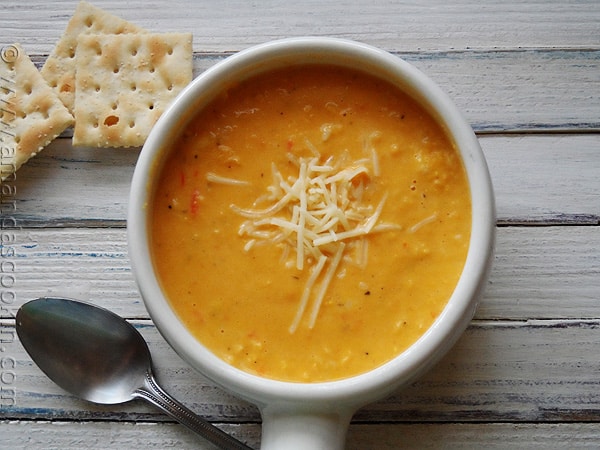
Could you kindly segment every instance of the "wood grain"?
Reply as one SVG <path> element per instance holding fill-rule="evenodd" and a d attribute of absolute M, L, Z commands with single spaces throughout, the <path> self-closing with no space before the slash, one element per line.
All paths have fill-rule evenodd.
<path fill-rule="evenodd" d="M 455 103 L 477 133 L 528 133 L 587 132 L 600 131 L 600 120 L 595 110 L 600 98 L 600 49 L 574 51 L 562 49 L 521 49 L 511 52 L 495 50 L 480 50 L 432 52 L 417 51 L 391 52 L 396 56 L 414 65 L 439 85 Z M 194 56 L 194 78 L 215 64 L 234 54 L 233 52 L 215 53 L 197 52 Z M 32 57 L 39 68 L 45 60 L 45 56 Z M 557 98 L 569 99 L 564 102 L 556 102 Z"/>
<path fill-rule="evenodd" d="M 94 0 L 94 4 L 152 31 L 188 31 L 194 33 L 194 48 L 200 51 L 236 51 L 251 45 L 278 38 L 309 35 L 342 37 L 361 41 L 393 51 L 410 51 L 482 49 L 567 48 L 585 49 L 598 47 L 598 27 L 600 12 L 594 0 L 525 2 L 515 0 L 499 2 L 492 0 L 465 0 L 449 3 L 443 0 L 429 0 L 417 2 L 397 2 L 393 0 L 379 0 L 366 2 L 349 0 L 335 1 L 309 0 L 290 2 L 267 0 L 259 2 L 206 0 L 199 4 L 189 0 L 171 0 L 167 2 L 157 0 L 124 2 L 117 0 Z M 48 54 L 64 29 L 77 4 L 77 0 L 61 0 L 50 2 L 35 0 L 22 0 L 0 7 L 0 42 L 20 41 L 26 48 L 38 53 Z"/>
<path fill-rule="evenodd" d="M 508 224 L 598 224 L 600 220 L 600 179 L 597 175 L 600 164 L 600 134 L 519 135 L 482 135 L 479 139 L 488 163 L 495 191 L 499 223 Z M 20 227 L 51 226 L 125 226 L 130 182 L 140 149 L 95 149 L 70 147 L 70 139 L 58 139 L 21 169 L 13 186 L 15 194 L 5 197 L 4 213 L 13 216 Z"/>
<path fill-rule="evenodd" d="M 402 422 L 414 423 L 453 422 L 595 422 L 600 409 L 600 381 L 596 375 L 600 367 L 596 354 L 600 339 L 600 320 L 547 321 L 474 321 L 453 349 L 428 373 L 415 383 L 380 401 L 367 405 L 356 413 L 354 420 L 361 423 Z M 29 419 L 127 421 L 167 421 L 162 413 L 143 403 L 135 402 L 114 406 L 94 405 L 72 397 L 51 382 L 31 361 L 18 342 L 5 343 L 5 352 L 15 360 L 13 388 L 15 392 L 14 402 L 3 403 L 3 418 L 13 420 Z M 212 421 L 223 423 L 260 422 L 260 416 L 256 408 L 226 393 L 192 369 L 177 356 L 148 321 L 134 321 L 151 348 L 158 378 L 166 389 L 192 409 Z"/>
<path fill-rule="evenodd" d="M 497 245 L 490 280 L 476 315 L 478 320 L 579 319 L 600 318 L 600 234 L 595 226 L 552 226 L 548 227 L 500 227 L 497 231 Z M 0 311 L 3 318 L 10 318 L 18 306 L 29 299 L 47 295 L 68 296 L 97 303 L 127 318 L 148 318 L 131 273 L 127 252 L 126 231 L 121 228 L 83 228 L 65 229 L 41 228 L 16 231 L 14 241 L 15 257 L 7 259 L 14 262 L 14 278 L 11 289 L 15 294 L 15 300 Z"/>
<path fill-rule="evenodd" d="M 449 448 L 472 449 L 477 450 L 484 446 L 492 448 L 531 448 L 540 449 L 567 448 L 575 450 L 595 448 L 600 438 L 600 432 L 596 424 L 510 424 L 457 424 L 394 424 L 377 425 L 351 424 L 347 439 L 347 450 L 376 449 L 384 450 L 411 449 L 419 450 Z M 84 448 L 91 450 L 105 450 L 109 444 L 112 448 L 160 450 L 171 448 L 186 450 L 216 450 L 213 446 L 205 443 L 179 425 L 170 423 L 86 422 L 32 421 L 6 421 L 0 423 L 5 434 L 6 448 L 27 448 L 33 450 L 56 448 L 67 450 L 77 450 Z M 225 425 L 219 426 L 226 431 L 243 439 L 251 446 L 257 449 L 260 442 L 260 428 L 257 424 Z M 20 432 L 25 428 L 30 432 L 25 435 Z"/>
<path fill-rule="evenodd" d="M 412 385 L 358 411 L 348 432 L 347 449 L 507 448 L 597 448 L 600 441 L 599 339 L 600 315 L 600 9 L 596 0 L 559 1 L 427 0 L 418 2 L 330 0 L 280 1 L 147 1 L 93 0 L 94 4 L 152 31 L 192 31 L 194 38 L 194 72 L 195 76 L 237 51 L 272 39 L 312 35 L 353 39 L 383 48 L 417 66 L 445 90 L 477 132 L 494 184 L 498 214 L 497 245 L 491 276 L 475 318 L 455 347 L 425 376 Z M 45 377 L 32 362 L 16 338 L 14 315 L 22 302 L 43 295 L 68 295 L 100 304 L 131 320 L 150 344 L 159 379 L 170 392 L 210 420 L 257 448 L 261 442 L 259 410 L 222 390 L 189 367 L 171 350 L 151 323 L 137 291 L 129 265 L 125 230 L 130 181 L 140 149 L 73 149 L 68 131 L 18 172 L 16 180 L 1 186 L 0 328 L 0 449 L 32 449 L 213 448 L 148 405 L 138 402 L 114 406 L 95 406 L 67 395 Z M 5 2 L 0 9 L 0 47 L 19 41 L 39 68 L 58 41 L 78 0 L 21 0 Z"/>

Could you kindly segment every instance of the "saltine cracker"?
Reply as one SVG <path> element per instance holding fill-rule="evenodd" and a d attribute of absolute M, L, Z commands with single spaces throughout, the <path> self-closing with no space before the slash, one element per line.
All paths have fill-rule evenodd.
<path fill-rule="evenodd" d="M 122 147 L 141 146 L 158 118 L 171 101 L 192 79 L 192 33 L 144 33 L 140 34 L 89 34 L 80 36 L 76 54 L 75 121 L 73 146 Z"/>
<path fill-rule="evenodd" d="M 80 35 L 91 33 L 96 34 L 105 33 L 110 34 L 133 33 L 143 33 L 144 29 L 121 18 L 111 14 L 85 1 L 80 1 L 61 38 L 46 61 L 41 70 L 42 75 L 72 114 L 75 100 L 75 55 Z"/>
<path fill-rule="evenodd" d="M 73 123 L 73 117 L 43 78 L 38 70 L 20 45 L 14 44 L 3 48 L 0 60 L 0 149 L 1 153 L 0 168 L 0 177 L 3 181 L 8 179 L 27 161 L 41 150 Z"/>

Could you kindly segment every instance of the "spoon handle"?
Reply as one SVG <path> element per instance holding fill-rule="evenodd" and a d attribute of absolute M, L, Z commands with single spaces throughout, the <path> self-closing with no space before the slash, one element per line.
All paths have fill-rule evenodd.
<path fill-rule="evenodd" d="M 137 389 L 133 394 L 134 397 L 144 399 L 157 407 L 161 410 L 223 450 L 252 450 L 252 449 L 236 439 L 200 417 L 168 394 L 158 385 L 151 371 L 146 373 L 145 386 Z"/>

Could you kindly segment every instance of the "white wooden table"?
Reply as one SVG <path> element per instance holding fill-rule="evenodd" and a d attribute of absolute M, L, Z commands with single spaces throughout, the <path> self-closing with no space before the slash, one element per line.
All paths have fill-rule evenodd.
<path fill-rule="evenodd" d="M 271 39 L 303 35 L 336 36 L 362 41 L 395 53 L 423 70 L 451 95 L 477 132 L 490 166 L 497 198 L 498 220 L 497 252 L 487 291 L 472 324 L 447 357 L 417 383 L 356 413 L 347 440 L 348 449 L 445 448 L 598 448 L 600 444 L 600 8 L 597 0 L 562 1 L 430 0 L 420 2 L 324 0 L 218 0 L 190 1 L 94 0 L 94 4 L 152 31 L 191 31 L 194 36 L 194 69 L 196 74 L 236 51 Z M 20 170 L 10 189 L 2 188 L 2 252 L 0 262 L 0 449 L 115 449 L 212 448 L 185 429 L 147 405 L 137 402 L 116 406 L 96 406 L 71 397 L 47 379 L 25 353 L 14 332 L 14 313 L 26 300 L 45 295 L 66 295 L 99 304 L 127 318 L 138 327 L 150 344 L 159 379 L 168 391 L 214 423 L 257 448 L 260 443 L 260 418 L 256 408 L 213 386 L 176 356 L 155 330 L 137 293 L 127 257 L 125 223 L 129 185 L 139 149 L 107 149 L 73 148 L 67 132 Z M 4 0 L 0 6 L 0 46 L 20 42 L 38 66 L 42 65 L 75 9 L 76 1 Z"/>

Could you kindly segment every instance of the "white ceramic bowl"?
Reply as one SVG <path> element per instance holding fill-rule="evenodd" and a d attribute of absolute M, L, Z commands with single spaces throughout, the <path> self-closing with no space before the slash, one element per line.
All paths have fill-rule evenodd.
<path fill-rule="evenodd" d="M 149 314 L 166 340 L 184 360 L 216 383 L 258 406 L 263 418 L 262 449 L 339 449 L 344 447 L 346 431 L 353 413 L 360 407 L 389 394 L 412 381 L 435 363 L 457 340 L 471 320 L 490 268 L 494 245 L 495 217 L 493 190 L 485 159 L 473 131 L 449 98 L 426 76 L 410 64 L 386 52 L 360 43 L 330 38 L 294 38 L 258 45 L 231 56 L 202 73 L 184 90 L 163 114 L 153 129 L 142 150 L 134 173 L 130 197 L 128 224 L 129 251 L 134 274 Z M 232 82 L 266 70 L 298 63 L 320 63 L 333 64 L 360 69 L 394 83 L 421 103 L 448 131 L 461 154 L 471 189 L 472 211 L 472 234 L 464 271 L 448 304 L 429 330 L 410 348 L 389 362 L 365 374 L 338 381 L 306 384 L 275 381 L 258 377 L 236 369 L 215 356 L 193 337 L 175 314 L 161 290 L 154 271 L 148 243 L 147 207 L 154 189 L 155 175 L 163 162 L 170 144 L 196 112 Z"/>

